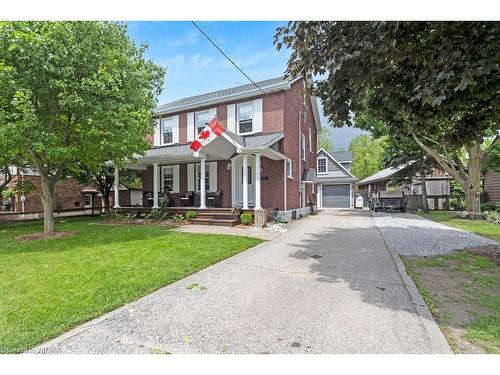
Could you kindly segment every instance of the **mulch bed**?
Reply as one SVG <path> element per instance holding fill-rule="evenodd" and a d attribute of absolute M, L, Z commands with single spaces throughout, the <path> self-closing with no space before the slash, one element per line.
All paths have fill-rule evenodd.
<path fill-rule="evenodd" d="M 482 246 L 478 247 L 470 248 L 465 249 L 465 251 L 475 255 L 483 256 L 487 257 L 497 264 L 497 266 L 500 266 L 500 245 L 485 245 L 487 246 Z"/>
<path fill-rule="evenodd" d="M 122 219 L 118 220 L 106 220 L 102 223 L 109 224 L 114 224 L 137 225 L 158 225 L 179 226 L 191 224 L 189 220 L 185 220 L 177 222 L 170 220 L 162 220 L 142 219 Z"/>
<path fill-rule="evenodd" d="M 56 232 L 47 233 L 43 233 L 43 232 L 26 235 L 22 235 L 15 237 L 15 240 L 22 241 L 35 241 L 49 239 L 60 238 L 71 237 L 76 235 L 76 233 L 75 232 L 63 231 L 54 231 Z"/>

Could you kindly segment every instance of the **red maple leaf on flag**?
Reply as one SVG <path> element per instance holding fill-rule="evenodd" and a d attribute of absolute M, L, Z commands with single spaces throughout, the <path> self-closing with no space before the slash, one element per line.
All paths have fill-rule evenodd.
<path fill-rule="evenodd" d="M 200 139 L 205 140 L 209 138 L 211 133 L 210 132 L 208 129 L 206 130 L 202 130 L 204 131 L 200 132 L 199 137 Z"/>

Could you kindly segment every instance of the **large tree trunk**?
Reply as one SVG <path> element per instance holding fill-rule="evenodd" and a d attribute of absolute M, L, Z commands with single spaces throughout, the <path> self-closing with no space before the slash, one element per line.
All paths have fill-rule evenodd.
<path fill-rule="evenodd" d="M 108 213 L 110 210 L 110 189 L 103 189 L 105 190 L 101 191 L 102 195 L 103 195 L 104 207 L 106 213 Z"/>
<path fill-rule="evenodd" d="M 468 161 L 468 173 L 467 186 L 464 187 L 466 199 L 466 210 L 473 213 L 480 212 L 481 177 L 481 150 L 478 142 L 474 141 L 467 145 L 467 150 L 469 158 Z"/>
<path fill-rule="evenodd" d="M 420 173 L 421 175 L 421 187 L 422 195 L 421 193 L 422 199 L 422 206 L 423 212 L 428 212 L 429 210 L 427 195 L 426 180 L 426 174 L 425 167 L 422 166 Z"/>
<path fill-rule="evenodd" d="M 41 196 L 44 213 L 44 233 L 50 233 L 54 231 L 54 225 L 53 202 L 52 193 L 54 184 L 49 176 L 46 176 L 42 173 L 40 173 L 41 179 L 42 189 Z"/>

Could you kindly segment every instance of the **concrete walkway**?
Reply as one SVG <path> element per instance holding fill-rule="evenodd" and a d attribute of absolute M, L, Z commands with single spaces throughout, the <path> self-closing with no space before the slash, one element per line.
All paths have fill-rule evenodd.
<path fill-rule="evenodd" d="M 86 324 L 35 349 L 40 352 L 76 353 L 450 353 L 449 347 L 410 280 L 402 271 L 402 261 L 387 248 L 369 212 L 348 210 L 326 210 L 318 215 L 292 223 L 288 233 L 208 268 Z"/>

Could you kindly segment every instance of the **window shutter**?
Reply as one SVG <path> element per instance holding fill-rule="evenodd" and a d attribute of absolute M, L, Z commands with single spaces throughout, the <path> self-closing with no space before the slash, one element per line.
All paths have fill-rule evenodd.
<path fill-rule="evenodd" d="M 155 120 L 154 134 L 153 145 L 155 146 L 159 146 L 160 144 L 160 125 L 161 121 L 162 120 L 159 119 Z"/>
<path fill-rule="evenodd" d="M 173 165 L 173 183 L 172 192 L 175 193 L 179 193 L 179 165 Z"/>
<path fill-rule="evenodd" d="M 215 117 L 217 116 L 217 112 L 216 108 L 212 108 L 210 109 L 209 110 L 209 122 Z"/>
<path fill-rule="evenodd" d="M 262 127 L 263 122 L 262 105 L 262 99 L 257 99 L 255 100 L 254 101 L 254 109 L 253 128 L 253 132 L 255 133 L 264 131 L 263 130 L 263 125 Z"/>
<path fill-rule="evenodd" d="M 179 143 L 179 115 L 177 115 L 173 117 L 172 121 L 172 142 L 175 143 Z"/>
<path fill-rule="evenodd" d="M 217 162 L 212 162 L 208 163 L 210 183 L 210 188 L 209 192 L 216 192 L 217 190 Z"/>
<path fill-rule="evenodd" d="M 194 164 L 188 164 L 187 167 L 187 190 L 189 191 L 193 191 L 195 190 L 194 185 Z"/>
<path fill-rule="evenodd" d="M 236 133 L 235 118 L 235 104 L 229 104 L 231 105 L 227 105 L 227 130 L 232 131 L 230 132 Z"/>
<path fill-rule="evenodd" d="M 193 141 L 194 139 L 195 130 L 193 129 L 195 128 L 194 123 L 194 112 L 192 112 L 187 114 L 187 141 Z"/>

